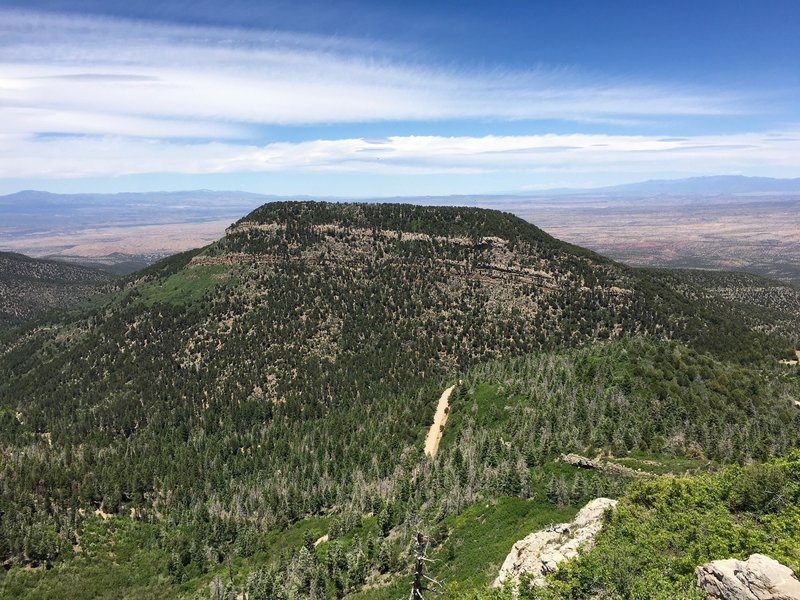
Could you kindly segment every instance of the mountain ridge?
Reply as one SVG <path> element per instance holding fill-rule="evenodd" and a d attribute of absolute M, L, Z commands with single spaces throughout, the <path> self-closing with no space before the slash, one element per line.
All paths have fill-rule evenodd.
<path fill-rule="evenodd" d="M 782 451 L 794 444 L 792 385 L 777 363 L 788 341 L 757 330 L 725 298 L 701 296 L 689 281 L 678 285 L 560 241 L 515 215 L 483 209 L 392 204 L 280 202 L 264 205 L 235 222 L 218 242 L 168 258 L 119 281 L 93 304 L 31 323 L 0 344 L 0 444 L 10 458 L 0 466 L 5 492 L 0 497 L 0 552 L 16 581 L 52 575 L 56 591 L 70 585 L 59 574 L 88 569 L 74 546 L 90 548 L 93 527 L 120 528 L 110 538 L 121 548 L 141 534 L 162 564 L 148 582 L 165 598 L 185 584 L 204 592 L 211 576 L 241 559 L 270 565 L 309 564 L 309 578 L 290 583 L 308 597 L 314 580 L 332 599 L 359 592 L 365 583 L 382 581 L 368 569 L 400 576 L 408 537 L 415 527 L 436 527 L 501 496 L 533 522 L 558 512 L 560 522 L 590 490 L 620 495 L 626 481 L 600 474 L 561 485 L 558 478 L 576 475 L 554 463 L 563 452 L 670 453 L 699 467 L 704 454 L 724 463 L 766 457 L 772 446 Z M 452 392 L 450 417 L 435 459 L 425 459 L 422 447 L 441 391 L 463 377 L 465 383 Z M 298 527 L 310 532 L 302 556 L 281 557 L 278 539 L 293 540 Z M 751 405 L 754 422 L 723 445 L 727 424 L 742 419 Z M 23 570 L 32 560 L 55 567 L 41 575 Z M 313 545 L 327 531 L 330 541 Z"/>
<path fill-rule="evenodd" d="M 582 189 L 562 188 L 543 190 L 532 195 L 576 195 L 613 194 L 650 196 L 687 194 L 694 195 L 743 194 L 800 193 L 800 178 L 779 178 L 732 175 L 711 175 L 676 179 L 656 179 L 616 185 Z"/>
<path fill-rule="evenodd" d="M 45 311 L 55 309 L 65 309 L 91 296 L 112 280 L 112 276 L 99 270 L 52 260 L 36 259 L 18 253 L 0 252 L 0 323 L 10 324 L 21 323 Z"/>
<path fill-rule="evenodd" d="M 613 185 L 582 188 L 547 188 L 539 190 L 505 191 L 477 194 L 382 196 L 367 195 L 359 196 L 346 195 L 332 196 L 313 194 L 278 195 L 240 190 L 216 190 L 212 189 L 124 192 L 62 193 L 31 189 L 21 190 L 0 196 L 0 201 L 18 199 L 32 200 L 39 196 L 47 198 L 91 199 L 98 200 L 105 197 L 126 198 L 199 196 L 204 197 L 249 197 L 261 199 L 263 203 L 271 201 L 322 201 L 347 203 L 368 202 L 372 203 L 399 202 L 412 199 L 428 201 L 490 199 L 518 199 L 525 196 L 558 195 L 589 195 L 599 193 L 624 192 L 628 194 L 662 195 L 681 194 L 699 194 L 800 193 L 800 178 L 782 178 L 736 175 L 707 175 L 679 178 L 645 180 Z"/>

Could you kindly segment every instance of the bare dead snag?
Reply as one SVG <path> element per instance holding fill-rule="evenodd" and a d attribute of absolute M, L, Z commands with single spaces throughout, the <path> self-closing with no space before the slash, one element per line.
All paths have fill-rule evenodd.
<path fill-rule="evenodd" d="M 412 588 L 409 600 L 424 600 L 423 591 L 427 592 L 440 593 L 442 586 L 440 582 L 424 574 L 424 562 L 433 562 L 425 556 L 428 541 L 422 533 L 417 533 L 415 547 L 415 562 L 414 571 L 412 579 Z M 430 582 L 434 586 L 431 588 L 426 587 L 425 582 Z"/>
<path fill-rule="evenodd" d="M 417 533 L 415 548 L 415 563 L 412 581 L 412 588 L 409 600 L 424 600 L 422 593 L 423 587 L 423 577 L 426 541 L 422 533 Z"/>

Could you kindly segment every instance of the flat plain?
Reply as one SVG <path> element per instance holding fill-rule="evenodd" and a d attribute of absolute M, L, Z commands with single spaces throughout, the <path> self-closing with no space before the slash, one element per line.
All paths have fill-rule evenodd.
<path fill-rule="evenodd" d="M 755 196 L 719 195 L 715 196 L 665 196 L 642 198 L 567 197 L 533 198 L 508 203 L 505 208 L 536 224 L 549 233 L 565 241 L 586 247 L 625 263 L 635 266 L 693 268 L 747 271 L 798 285 L 800 281 L 800 195 L 767 195 Z"/>

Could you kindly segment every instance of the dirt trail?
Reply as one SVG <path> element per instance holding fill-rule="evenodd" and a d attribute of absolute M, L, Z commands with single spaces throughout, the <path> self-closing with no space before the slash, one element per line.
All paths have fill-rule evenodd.
<path fill-rule="evenodd" d="M 445 389 L 439 400 L 432 425 L 426 437 L 424 450 L 425 454 L 432 457 L 436 455 L 442 435 L 442 430 L 447 420 L 447 410 L 449 406 L 449 398 L 455 386 L 455 385 Z"/>

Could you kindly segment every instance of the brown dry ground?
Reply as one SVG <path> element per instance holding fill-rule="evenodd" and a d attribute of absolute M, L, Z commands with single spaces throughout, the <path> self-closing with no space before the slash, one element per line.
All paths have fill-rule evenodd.
<path fill-rule="evenodd" d="M 513 204 L 507 208 L 558 238 L 593 250 L 634 266 L 683 267 L 748 271 L 800 285 L 800 197 L 785 196 L 771 197 L 745 197 L 731 196 L 694 198 L 666 197 L 638 199 L 587 198 L 582 200 L 558 198 L 534 199 Z"/>
<path fill-rule="evenodd" d="M 212 242 L 223 236 L 225 228 L 231 224 L 230 219 L 194 223 L 162 224 L 156 225 L 101 227 L 78 230 L 68 232 L 56 231 L 4 240 L 2 245 L 5 249 L 35 257 L 60 255 L 69 256 L 100 257 L 116 253 L 131 255 L 167 255 L 202 246 Z"/>

